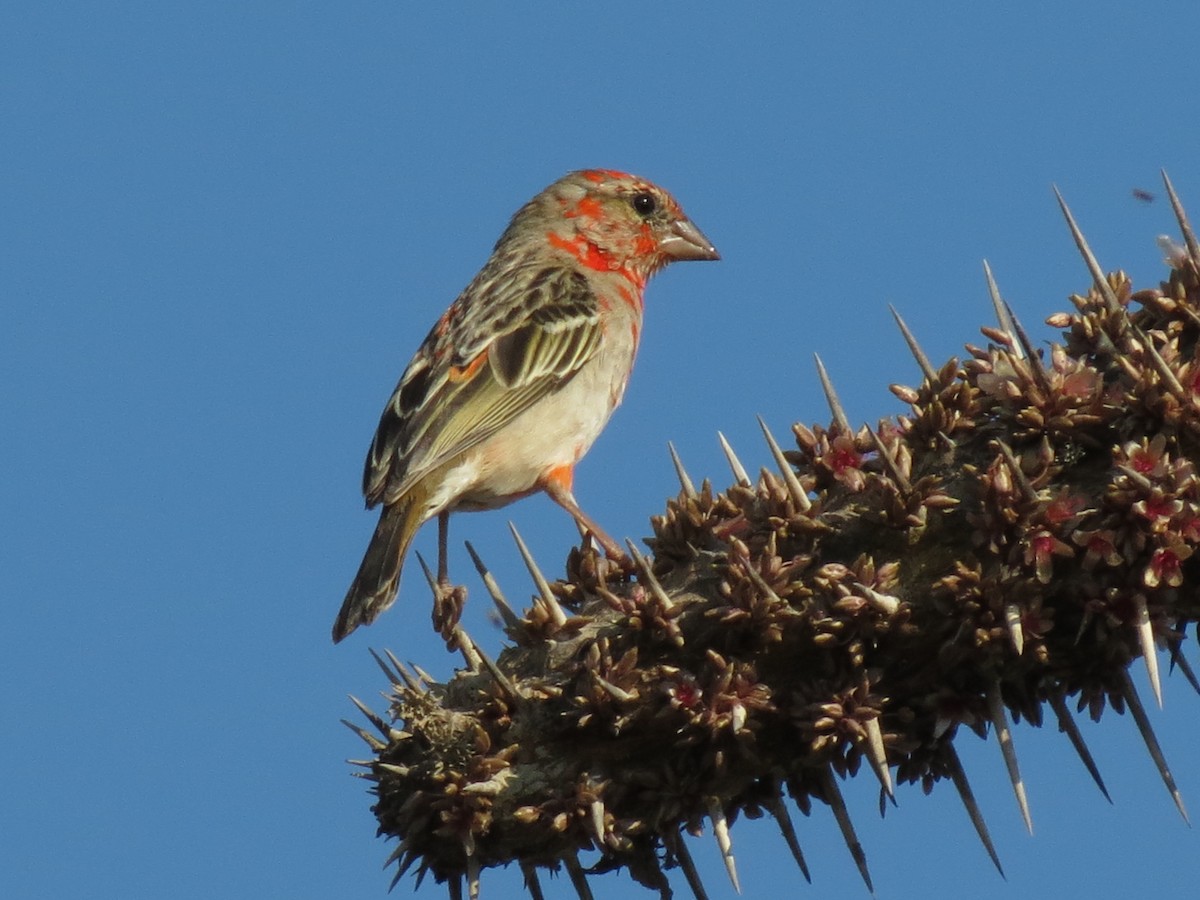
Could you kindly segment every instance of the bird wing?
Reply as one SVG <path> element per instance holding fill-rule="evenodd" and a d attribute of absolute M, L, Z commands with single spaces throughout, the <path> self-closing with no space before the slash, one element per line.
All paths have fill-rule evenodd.
<path fill-rule="evenodd" d="M 469 287 L 459 301 L 465 308 L 454 309 L 435 327 L 402 377 L 385 408 L 366 460 L 363 489 L 369 506 L 394 502 L 430 471 L 492 436 L 539 400 L 571 379 L 597 351 L 601 340 L 600 304 L 583 274 L 560 267 L 541 267 Z"/>

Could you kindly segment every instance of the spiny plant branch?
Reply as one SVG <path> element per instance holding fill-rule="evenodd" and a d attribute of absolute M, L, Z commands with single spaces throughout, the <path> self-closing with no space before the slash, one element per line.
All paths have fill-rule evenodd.
<path fill-rule="evenodd" d="M 376 656 L 393 689 L 386 717 L 357 704 L 372 729 L 351 725 L 372 750 L 360 773 L 373 783 L 380 833 L 398 838 L 396 881 L 413 867 L 447 884 L 452 898 L 478 895 L 482 869 L 518 862 L 532 898 L 542 896 L 536 871 L 565 869 L 580 898 L 590 896 L 588 877 L 623 867 L 638 884 L 669 897 L 668 869 L 679 868 L 695 896 L 706 896 L 681 834 L 710 827 L 732 883 L 738 885 L 730 831 L 740 815 L 772 815 L 804 878 L 809 874 L 785 800 L 807 813 L 814 802 L 829 805 L 869 889 L 871 876 L 837 783 L 867 767 L 889 798 L 899 783 L 951 781 L 997 869 L 999 861 L 954 747 L 959 729 L 996 734 L 1027 826 L 1032 825 L 1010 729 L 1016 721 L 1041 725 L 1047 708 L 1104 795 L 1108 792 L 1070 712 L 1128 708 L 1179 811 L 1187 814 L 1127 669 L 1140 656 L 1160 704 L 1157 647 L 1197 683 L 1179 649 L 1188 625 L 1200 620 L 1198 546 L 1200 534 L 1200 250 L 1169 180 L 1165 182 L 1186 243 L 1169 247 L 1171 275 L 1158 289 L 1135 291 L 1123 272 L 1104 275 L 1060 196 L 1058 200 L 1095 283 L 1047 322 L 1065 333 L 1046 355 L 1036 348 L 986 272 L 999 325 L 982 329 L 989 343 L 935 369 L 899 315 L 896 320 L 925 378 L 919 388 L 892 386 L 910 412 L 855 431 L 818 359 L 833 421 L 827 427 L 794 425 L 792 450 L 762 426 L 776 469 L 751 476 L 722 437 L 735 484 L 719 493 L 706 480 L 698 490 L 671 448 L 682 490 L 652 522 L 651 558 L 630 545 L 637 573 L 628 577 L 588 548 L 571 551 L 565 580 L 549 582 L 514 533 L 539 592 L 518 616 L 472 547 L 470 551 L 512 642 L 494 662 L 456 625 L 445 632 L 466 666 L 445 684 Z M 585 871 L 579 853 L 597 858 Z"/>

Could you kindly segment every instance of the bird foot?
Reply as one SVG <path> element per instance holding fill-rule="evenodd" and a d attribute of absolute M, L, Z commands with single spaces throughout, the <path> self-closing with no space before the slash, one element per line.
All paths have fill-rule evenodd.
<path fill-rule="evenodd" d="M 454 585 L 445 580 L 439 580 L 435 586 L 432 619 L 434 628 L 443 638 L 451 650 L 455 649 L 456 640 L 455 633 L 463 612 L 467 596 L 467 588 L 463 585 Z"/>
<path fill-rule="evenodd" d="M 595 558 L 600 574 L 605 575 L 615 566 L 623 576 L 633 575 L 637 570 L 636 564 L 632 558 L 610 539 L 603 540 L 590 533 L 585 537 L 580 551 L 586 554 L 589 550 L 595 552 Z"/>
<path fill-rule="evenodd" d="M 624 575 L 628 576 L 637 573 L 637 567 L 632 557 L 623 552 L 614 555 L 606 552 L 607 561 L 619 568 Z"/>

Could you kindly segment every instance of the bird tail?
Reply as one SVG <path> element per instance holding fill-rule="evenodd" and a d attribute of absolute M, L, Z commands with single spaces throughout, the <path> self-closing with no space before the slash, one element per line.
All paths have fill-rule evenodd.
<path fill-rule="evenodd" d="M 357 573 L 346 595 L 333 627 L 332 634 L 334 644 L 339 642 L 361 625 L 367 625 L 395 602 L 405 554 L 418 528 L 423 521 L 421 505 L 411 496 L 385 507 Z"/>

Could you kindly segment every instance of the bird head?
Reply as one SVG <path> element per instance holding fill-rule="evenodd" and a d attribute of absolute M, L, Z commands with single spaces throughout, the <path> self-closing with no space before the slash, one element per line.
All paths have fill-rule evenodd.
<path fill-rule="evenodd" d="M 554 246 L 593 270 L 621 272 L 641 285 L 666 264 L 679 260 L 719 260 L 715 247 L 689 219 L 669 192 L 642 178 L 615 170 L 592 169 L 572 172 L 548 187 L 517 213 L 501 243 L 516 229 L 525 235 L 538 230 Z"/>

